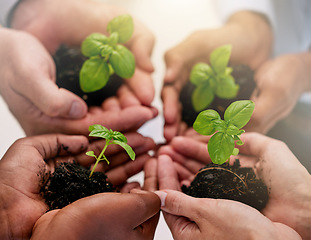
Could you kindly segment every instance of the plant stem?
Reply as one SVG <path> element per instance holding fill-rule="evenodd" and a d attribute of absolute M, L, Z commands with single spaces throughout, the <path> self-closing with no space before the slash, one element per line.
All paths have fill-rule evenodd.
<path fill-rule="evenodd" d="M 91 177 L 92 176 L 94 171 L 98 164 L 102 159 L 102 156 L 104 160 L 109 164 L 109 162 L 104 154 L 104 153 L 107 148 L 109 144 L 110 140 L 106 140 L 106 143 L 103 149 L 100 154 L 96 159 L 95 165 L 94 166 L 89 176 L 90 179 Z"/>

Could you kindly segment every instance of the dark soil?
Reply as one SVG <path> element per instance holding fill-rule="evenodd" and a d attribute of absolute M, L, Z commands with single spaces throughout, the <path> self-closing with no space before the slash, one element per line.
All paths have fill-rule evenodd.
<path fill-rule="evenodd" d="M 236 98 L 230 99 L 222 99 L 215 96 L 215 98 L 211 105 L 205 109 L 213 109 L 217 111 L 220 115 L 223 120 L 224 111 L 232 102 L 240 100 L 249 100 L 250 97 L 256 85 L 254 81 L 254 76 L 253 78 L 254 73 L 248 66 L 244 65 L 239 65 L 237 66 L 233 66 L 233 70 L 232 75 L 235 79 L 236 83 L 240 85 L 240 89 Z M 180 95 L 180 101 L 182 105 L 182 120 L 187 123 L 188 126 L 192 126 L 198 114 L 193 108 L 192 103 L 191 97 L 195 87 L 189 80 L 188 82 L 183 88 Z"/>
<path fill-rule="evenodd" d="M 41 192 L 44 198 L 46 203 L 49 207 L 49 210 L 60 209 L 75 201 L 79 199 L 99 193 L 106 192 L 115 192 L 116 190 L 111 183 L 107 180 L 107 176 L 102 172 L 94 172 L 91 178 L 89 178 L 90 171 L 79 165 L 75 163 L 62 163 L 56 167 L 55 171 L 47 180 L 41 188 Z"/>
<path fill-rule="evenodd" d="M 84 99 L 88 106 L 100 106 L 105 99 L 112 96 L 115 96 L 118 89 L 123 83 L 123 79 L 116 75 L 112 75 L 109 80 L 107 84 L 104 88 L 94 92 L 90 93 L 85 93 L 81 90 L 79 82 L 79 73 L 82 66 L 84 62 L 87 58 L 83 56 L 79 48 L 68 47 L 64 45 L 61 45 L 53 57 L 54 61 L 56 65 L 56 83 L 60 88 L 64 88 L 74 93 Z"/>
<path fill-rule="evenodd" d="M 189 187 L 182 185 L 182 191 L 188 195 L 199 198 L 227 199 L 241 202 L 255 208 L 259 211 L 263 209 L 268 201 L 269 196 L 267 188 L 265 184 L 261 180 L 257 178 L 252 168 L 241 168 L 238 160 L 237 159 L 233 166 L 229 166 L 227 163 L 220 165 L 210 163 L 199 171 Z"/>

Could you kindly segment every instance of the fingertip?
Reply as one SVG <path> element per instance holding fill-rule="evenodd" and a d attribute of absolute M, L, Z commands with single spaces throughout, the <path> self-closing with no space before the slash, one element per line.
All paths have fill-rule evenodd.
<path fill-rule="evenodd" d="M 71 105 L 68 115 L 69 118 L 74 119 L 78 119 L 82 118 L 86 115 L 87 111 L 87 105 L 83 102 L 82 101 L 78 101 L 74 100 Z"/>
<path fill-rule="evenodd" d="M 160 198 L 161 202 L 161 208 L 164 207 L 165 207 L 165 203 L 167 195 L 168 194 L 164 191 L 155 191 L 154 193 Z"/>

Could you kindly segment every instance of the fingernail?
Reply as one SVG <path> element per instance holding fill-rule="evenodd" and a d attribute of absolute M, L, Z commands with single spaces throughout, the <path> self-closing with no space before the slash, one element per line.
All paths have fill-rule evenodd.
<path fill-rule="evenodd" d="M 74 118 L 80 118 L 84 116 L 86 111 L 85 110 L 84 106 L 79 102 L 75 101 L 74 101 L 71 106 L 71 108 L 69 112 L 69 117 Z"/>
<path fill-rule="evenodd" d="M 155 191 L 154 193 L 158 195 L 161 200 L 161 207 L 164 207 L 165 206 L 165 202 L 167 195 L 167 193 L 162 191 Z"/>

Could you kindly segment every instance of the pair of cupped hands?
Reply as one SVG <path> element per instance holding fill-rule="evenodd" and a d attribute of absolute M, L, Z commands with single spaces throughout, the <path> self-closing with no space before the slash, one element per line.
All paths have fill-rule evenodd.
<path fill-rule="evenodd" d="M 0 71 L 2 75 L 0 93 L 28 136 L 46 133 L 81 134 L 86 136 L 71 136 L 56 134 L 25 138 L 14 143 L 0 162 L 2 211 L 1 238 L 66 239 L 152 239 L 157 224 L 160 207 L 175 239 L 249 239 L 253 236 L 264 239 L 287 239 L 300 238 L 295 231 L 307 238 L 308 233 L 299 213 L 308 200 L 306 192 L 310 184 L 310 176 L 284 144 L 257 134 L 244 134 L 245 145 L 240 147 L 242 165 L 254 167 L 258 176 L 264 180 L 271 192 L 269 203 L 262 213 L 240 203 L 225 200 L 195 199 L 180 193 L 180 185 L 189 183 L 200 168 L 210 161 L 206 148 L 207 139 L 200 139 L 189 129 L 181 128 L 178 97 L 181 86 L 185 84 L 195 53 L 201 61 L 212 49 L 212 45 L 203 46 L 194 44 L 205 36 L 222 36 L 227 33 L 233 39 L 237 25 L 229 25 L 222 29 L 196 32 L 177 47 L 167 52 L 165 56 L 167 68 L 162 96 L 165 122 L 164 135 L 170 144 L 159 149 L 156 159 L 146 153 L 156 147 L 152 140 L 134 132 L 147 121 L 153 119 L 159 112 L 150 105 L 155 95 L 151 75 L 154 70 L 150 58 L 155 40 L 153 34 L 139 21 L 135 19 L 135 32 L 128 46 L 135 56 L 137 66 L 133 77 L 120 88 L 116 97 L 109 98 L 99 107 L 87 107 L 83 100 L 72 93 L 55 85 L 55 66 L 51 56 L 60 44 L 77 45 L 90 33 L 104 30 L 107 22 L 115 15 L 123 14 L 124 10 L 97 2 L 83 0 L 79 2 L 66 1 L 65 6 L 58 1 L 46 1 L 29 0 L 19 3 L 12 26 L 23 31 L 0 28 L 0 44 L 1 60 Z M 47 207 L 39 193 L 42 174 L 52 172 L 57 162 L 74 160 L 87 167 L 93 163 L 84 153 L 89 149 L 98 149 L 103 146 L 103 140 L 88 142 L 88 125 L 99 123 L 114 130 L 125 132 L 130 144 L 138 156 L 134 162 L 129 162 L 125 154 L 116 147 L 110 148 L 108 155 L 111 165 L 104 167 L 111 182 L 122 187 L 122 193 L 104 193 L 79 200 L 62 209 L 46 213 Z M 262 124 L 263 120 L 272 124 L 280 118 L 285 97 L 291 104 L 296 101 L 303 88 L 295 88 L 295 94 L 288 94 L 285 87 L 295 83 L 291 80 L 299 73 L 292 71 L 282 78 L 282 89 L 273 78 L 283 72 L 283 67 L 293 63 L 302 66 L 295 56 L 285 56 L 268 62 L 264 65 L 271 74 L 258 74 L 256 98 L 273 95 L 273 105 L 279 107 L 272 115 L 260 112 L 273 109 L 269 98 L 269 108 L 265 109 L 266 101 L 257 105 L 252 126 L 257 126 L 260 132 L 266 132 L 268 124 Z M 251 61 L 247 61 L 250 56 L 238 56 L 239 52 L 233 52 L 233 62 L 249 63 L 255 69 L 266 56 L 257 56 Z M 143 169 L 145 173 L 143 190 L 135 183 L 126 183 L 127 179 Z M 185 51 L 194 53 L 184 60 Z M 35 11 L 26 11 L 28 3 Z M 67 17 L 66 5 L 70 10 L 71 17 Z M 281 163 L 281 168 L 275 170 L 274 166 Z M 274 90 L 280 90 L 282 94 L 275 94 Z M 81 13 L 88 17 L 81 19 Z M 182 133 L 183 137 L 173 137 Z M 296 172 L 291 176 L 289 170 Z M 285 180 L 287 174 L 290 178 Z"/>

